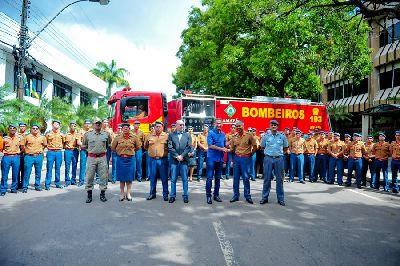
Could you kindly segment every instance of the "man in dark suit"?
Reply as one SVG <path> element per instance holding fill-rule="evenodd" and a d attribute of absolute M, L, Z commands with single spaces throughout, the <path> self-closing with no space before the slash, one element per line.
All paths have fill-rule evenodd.
<path fill-rule="evenodd" d="M 181 120 L 176 121 L 176 122 L 176 128 L 175 132 L 170 132 L 168 139 L 168 151 L 170 159 L 171 171 L 171 192 L 170 196 L 169 203 L 173 203 L 175 201 L 176 193 L 176 182 L 179 174 L 181 176 L 183 184 L 183 199 L 184 203 L 189 203 L 188 194 L 188 154 L 191 150 L 192 140 L 190 135 L 186 132 L 184 132 L 184 122 Z"/>

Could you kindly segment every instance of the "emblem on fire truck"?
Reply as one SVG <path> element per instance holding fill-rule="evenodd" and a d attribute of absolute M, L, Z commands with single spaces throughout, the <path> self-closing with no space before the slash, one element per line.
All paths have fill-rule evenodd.
<path fill-rule="evenodd" d="M 236 113 L 236 109 L 230 104 L 224 111 L 229 117 L 231 117 Z"/>

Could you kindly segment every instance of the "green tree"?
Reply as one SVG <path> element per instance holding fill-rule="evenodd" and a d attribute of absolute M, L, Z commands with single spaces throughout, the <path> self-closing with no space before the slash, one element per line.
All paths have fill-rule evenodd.
<path fill-rule="evenodd" d="M 182 63 L 173 75 L 173 83 L 177 86 L 177 91 L 189 89 L 198 93 L 242 97 L 250 97 L 256 95 L 283 96 L 317 99 L 322 89 L 317 70 L 337 68 L 345 78 L 359 80 L 371 71 L 371 67 L 367 42 L 368 25 L 352 18 L 354 8 L 345 6 L 336 12 L 329 12 L 329 7 L 317 8 L 311 4 L 328 2 L 327 0 L 311 1 L 303 5 L 298 5 L 299 1 L 261 0 L 202 0 L 203 9 L 193 7 L 189 15 L 188 28 L 181 33 L 182 44 L 177 54 Z"/>
<path fill-rule="evenodd" d="M 96 64 L 96 68 L 95 68 L 89 71 L 107 83 L 107 101 L 111 94 L 111 90 L 114 85 L 118 87 L 124 86 L 126 87 L 130 87 L 129 82 L 125 79 L 125 75 L 129 75 L 129 71 L 127 69 L 123 68 L 117 68 L 116 63 L 117 62 L 113 59 L 109 65 L 103 62 L 99 62 Z"/>

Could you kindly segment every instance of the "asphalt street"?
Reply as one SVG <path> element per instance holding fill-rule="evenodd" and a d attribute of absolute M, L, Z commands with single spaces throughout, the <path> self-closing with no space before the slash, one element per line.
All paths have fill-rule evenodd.
<path fill-rule="evenodd" d="M 99 191 L 96 185 L 93 203 L 85 204 L 86 193 L 83 187 L 70 186 L 63 189 L 53 188 L 49 191 L 36 192 L 31 186 L 27 194 L 8 194 L 0 199 L 0 265 L 400 265 L 400 197 L 395 194 L 367 189 L 346 188 L 320 183 L 284 183 L 286 207 L 276 204 L 275 183 L 267 205 L 258 205 L 262 189 L 262 179 L 251 183 L 251 191 L 255 204 L 250 206 L 241 195 L 241 202 L 229 203 L 232 193 L 232 179 L 222 181 L 221 188 L 222 203 L 215 202 L 211 205 L 206 204 L 204 181 L 189 183 L 190 203 L 184 204 L 181 198 L 182 185 L 178 183 L 177 201 L 172 204 L 162 201 L 160 181 L 158 185 L 157 198 L 151 201 L 146 200 L 150 182 L 133 183 L 133 202 L 119 202 L 119 184 L 110 184 L 106 194 L 109 200 L 103 204 L 99 199 Z M 243 187 L 241 183 L 241 192 L 243 196 Z"/>

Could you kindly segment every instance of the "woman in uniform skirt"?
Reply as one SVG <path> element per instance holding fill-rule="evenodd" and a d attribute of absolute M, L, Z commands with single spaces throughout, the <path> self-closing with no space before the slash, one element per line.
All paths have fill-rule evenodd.
<path fill-rule="evenodd" d="M 116 163 L 116 177 L 117 181 L 120 181 L 120 201 L 127 200 L 132 201 L 131 193 L 131 188 L 136 166 L 135 152 L 141 148 L 141 144 L 139 138 L 134 134 L 130 132 L 130 124 L 124 123 L 122 126 L 122 133 L 121 133 L 115 137 L 112 143 L 112 149 L 116 154 L 117 158 Z"/>

